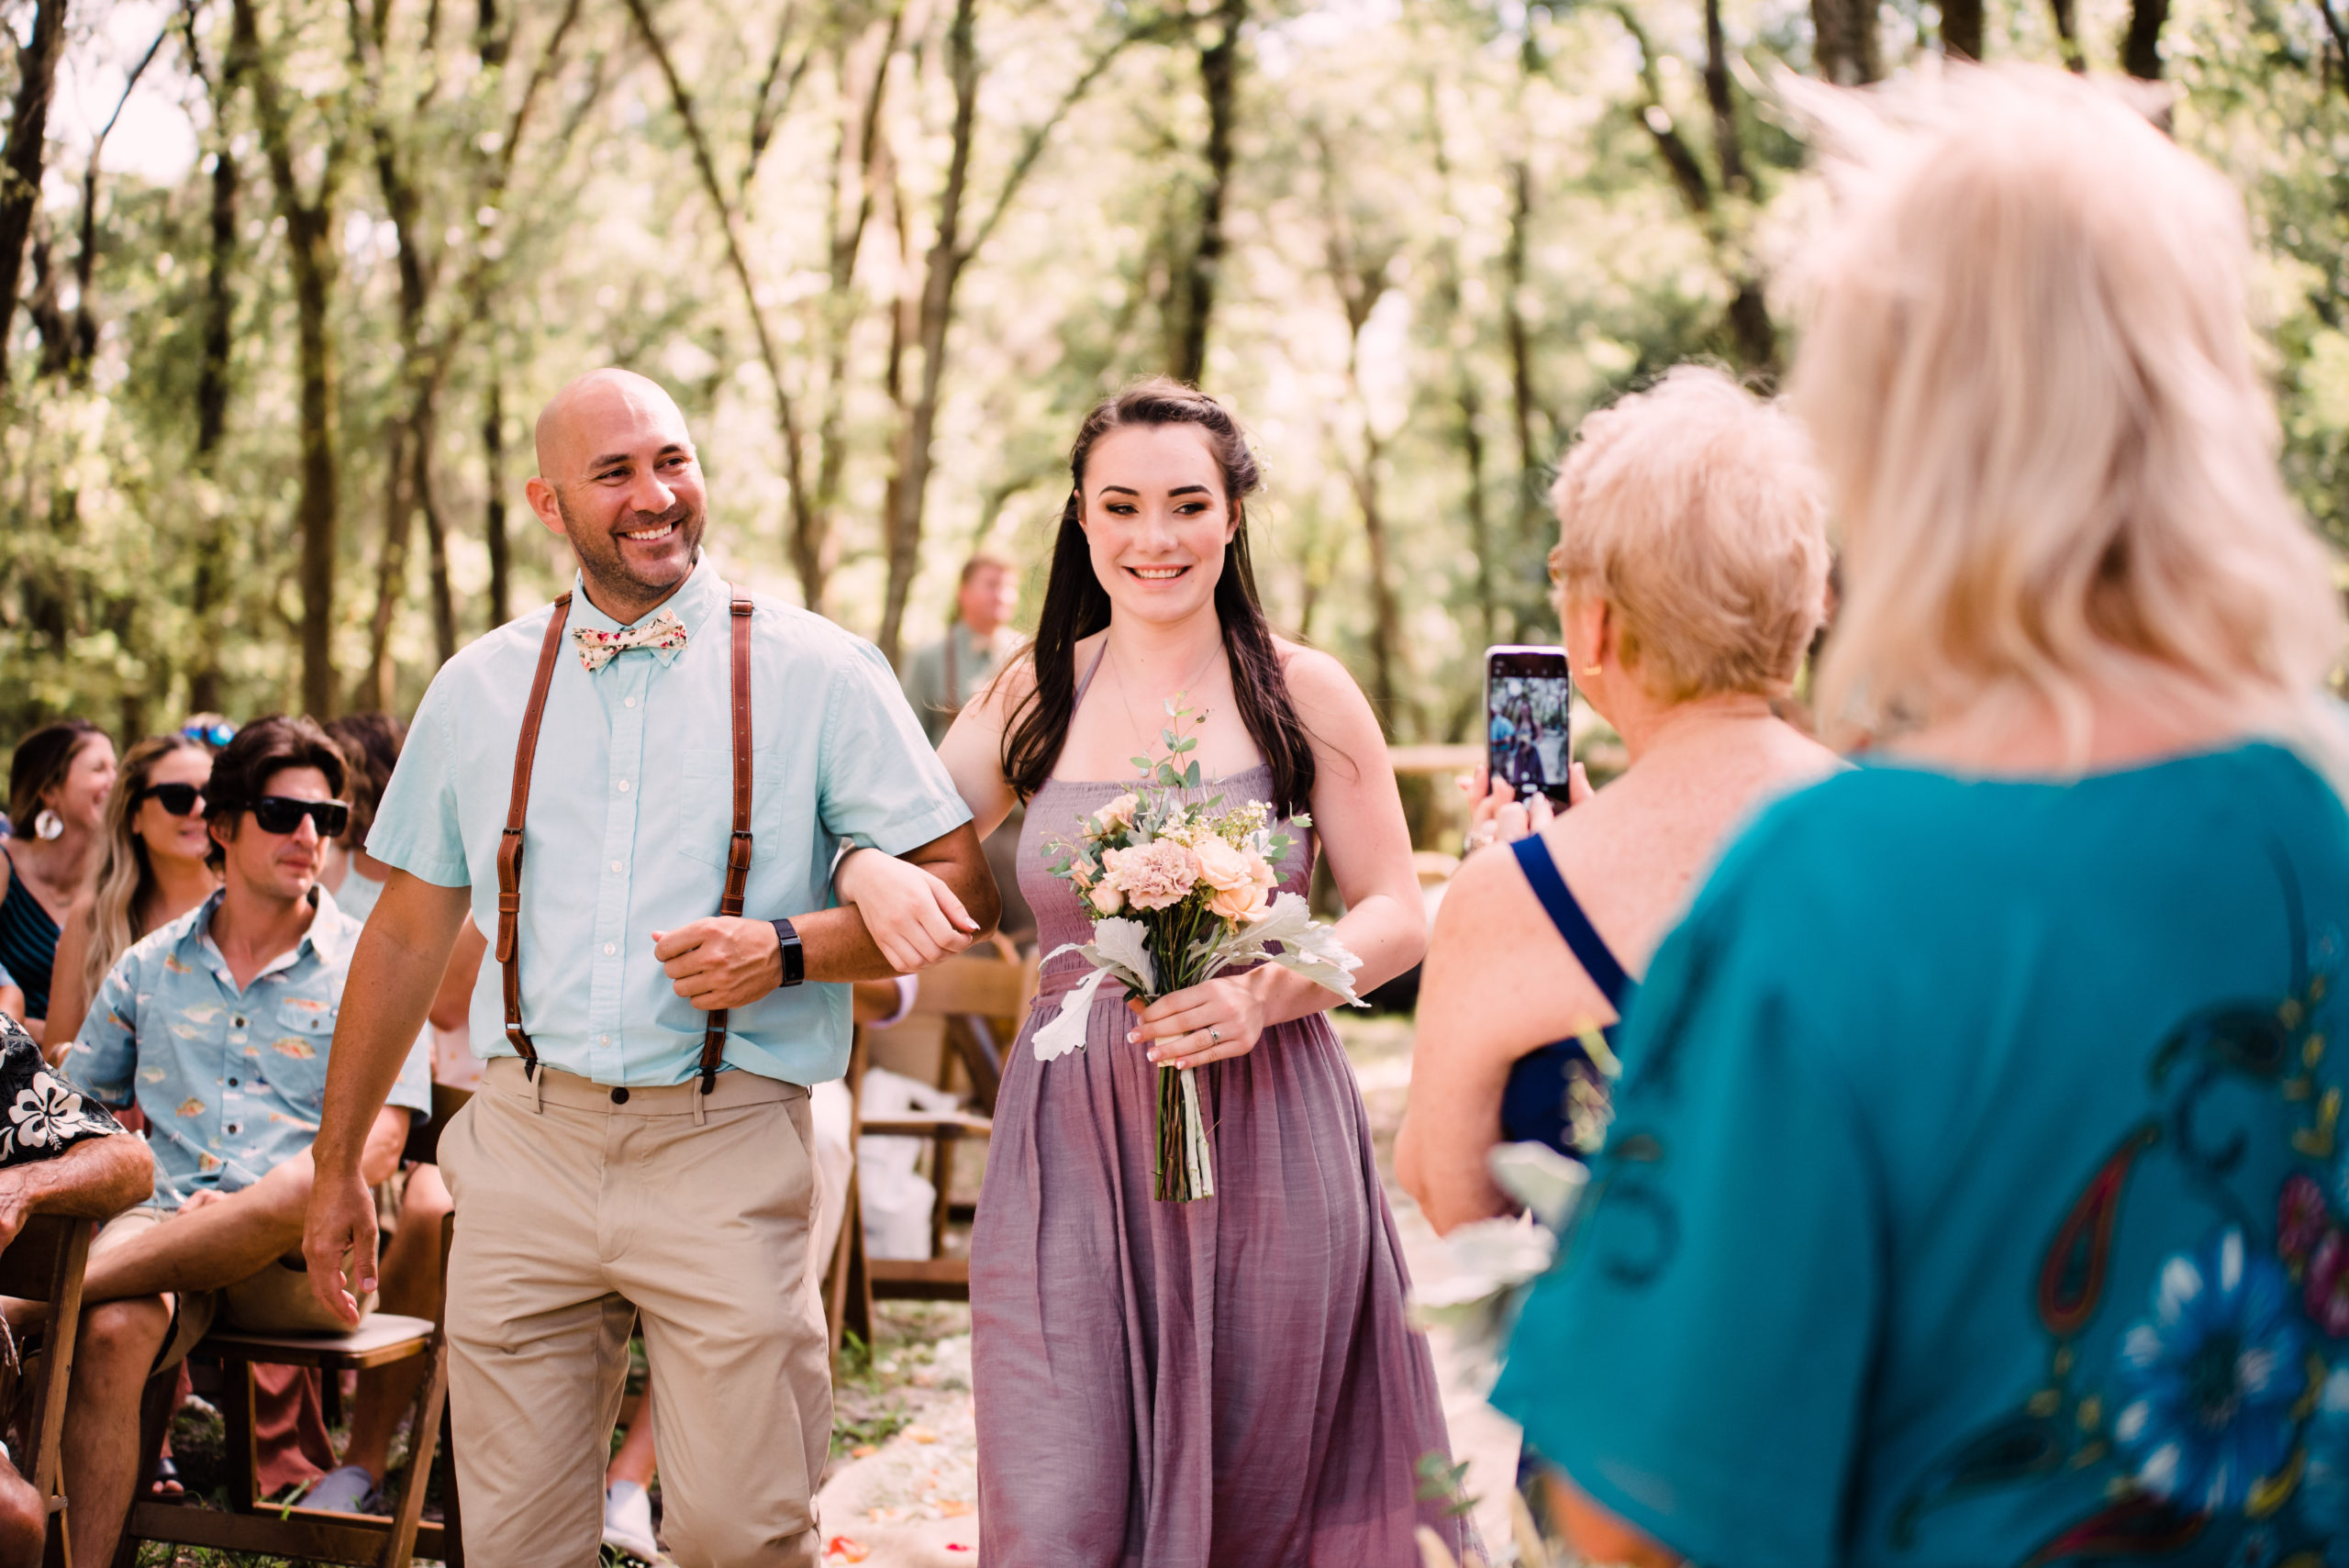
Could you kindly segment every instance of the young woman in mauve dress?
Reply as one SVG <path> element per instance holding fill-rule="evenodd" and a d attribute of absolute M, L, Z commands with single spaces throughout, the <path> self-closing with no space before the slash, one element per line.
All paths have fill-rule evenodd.
<path fill-rule="evenodd" d="M 1096 998 L 1085 1050 L 1039 1063 L 1028 1041 L 1090 967 L 1072 953 L 1046 965 L 1037 1004 L 1007 1060 L 973 1244 L 972 1296 L 982 1561 L 1036 1568 L 1407 1567 L 1424 1523 L 1459 1552 L 1468 1527 L 1417 1497 L 1419 1461 L 1450 1452 L 1431 1355 L 1405 1318 L 1406 1273 L 1358 1089 L 1326 1014 L 1332 994 L 1275 965 L 1217 978 L 1136 1011 L 1114 984 Z M 1319 849 L 1348 909 L 1338 928 L 1366 990 L 1416 963 L 1427 940 L 1406 824 L 1371 706 L 1337 661 L 1272 635 L 1252 578 L 1243 507 L 1259 471 L 1230 412 L 1197 391 L 1161 379 L 1098 405 L 1080 429 L 1036 642 L 954 725 L 941 751 L 985 834 L 1024 800 L 1021 885 L 1038 915 L 1044 951 L 1087 937 L 1090 922 L 1069 885 L 1048 873 L 1045 843 L 1133 785 L 1135 756 L 1161 751 L 1167 699 L 1182 693 L 1195 711 L 1203 795 L 1264 801 L 1277 818 L 1311 813 L 1282 873 L 1284 888 L 1303 894 Z M 926 875 L 859 851 L 842 863 L 839 884 L 894 961 L 911 968 L 943 952 L 956 909 Z M 1202 1066 L 1217 1195 L 1187 1204 L 1152 1198 L 1158 1068 Z"/>

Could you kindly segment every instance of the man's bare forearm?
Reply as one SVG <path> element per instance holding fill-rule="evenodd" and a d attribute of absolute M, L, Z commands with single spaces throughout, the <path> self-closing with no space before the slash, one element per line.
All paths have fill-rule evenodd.
<path fill-rule="evenodd" d="M 870 936 L 861 911 L 852 905 L 794 917 L 793 924 L 801 940 L 807 980 L 837 983 L 890 978 L 898 972 Z M 994 931 L 1000 918 L 1000 895 L 975 832 L 968 823 L 899 857 L 936 876 L 954 893 L 979 929 L 972 940 L 981 940 Z"/>
<path fill-rule="evenodd" d="M 359 1173 L 370 1132 L 424 1024 L 468 906 L 468 889 L 439 887 L 395 870 L 362 934 L 348 973 L 330 1055 L 321 1129 L 312 1148 L 319 1173 L 340 1178 Z"/>
<path fill-rule="evenodd" d="M 125 1133 L 83 1140 L 55 1158 L 13 1166 L 0 1176 L 21 1195 L 28 1212 L 106 1219 L 152 1195 L 153 1159 L 146 1142 L 136 1136 Z"/>

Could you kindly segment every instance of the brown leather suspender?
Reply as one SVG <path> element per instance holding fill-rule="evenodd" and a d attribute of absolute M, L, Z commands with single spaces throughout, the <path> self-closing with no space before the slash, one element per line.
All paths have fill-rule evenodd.
<path fill-rule="evenodd" d="M 518 961 L 518 921 L 524 830 L 534 758 L 546 699 L 562 647 L 571 597 L 567 592 L 554 601 L 518 741 L 508 815 L 498 851 L 499 915 L 495 956 L 502 968 L 507 1036 L 525 1062 L 526 1073 L 534 1078 L 540 1065 L 533 1043 L 523 1028 Z M 751 860 L 752 739 L 750 657 L 752 601 L 740 592 L 730 595 L 729 682 L 732 773 L 732 829 L 719 916 L 740 917 Z M 722 1061 L 729 1012 L 721 1007 L 708 1013 L 699 1066 L 701 1094 L 710 1093 Z"/>

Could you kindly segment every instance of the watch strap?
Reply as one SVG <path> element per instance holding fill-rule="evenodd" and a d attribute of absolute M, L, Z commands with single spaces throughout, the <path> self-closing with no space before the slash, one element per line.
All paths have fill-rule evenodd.
<path fill-rule="evenodd" d="M 803 945 L 791 920 L 778 917 L 771 922 L 778 936 L 783 977 L 780 984 L 784 988 L 801 984 L 805 978 L 805 961 Z"/>

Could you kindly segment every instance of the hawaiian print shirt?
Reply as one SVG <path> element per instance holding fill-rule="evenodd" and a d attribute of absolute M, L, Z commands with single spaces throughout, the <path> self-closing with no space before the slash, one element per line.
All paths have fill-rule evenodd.
<path fill-rule="evenodd" d="M 0 1169 L 57 1157 L 75 1143 L 126 1131 L 102 1104 L 82 1094 L 47 1067 L 38 1045 L 15 1020 L 0 1013 L 0 1107 L 5 1107 L 5 1118 L 0 1119 Z"/>
<path fill-rule="evenodd" d="M 73 1079 L 113 1106 L 136 1101 L 147 1118 L 157 1168 L 156 1201 L 171 1207 L 200 1187 L 237 1192 L 308 1147 L 318 1129 L 330 1045 L 351 958 L 362 928 L 321 887 L 313 891 L 316 917 L 296 949 L 272 961 L 241 992 L 208 930 L 222 895 L 217 892 L 198 909 L 154 931 L 127 951 L 104 981 L 64 1065 Z M 406 1060 L 388 1102 L 423 1117 L 430 1110 L 429 1037 L 420 1037 Z"/>

